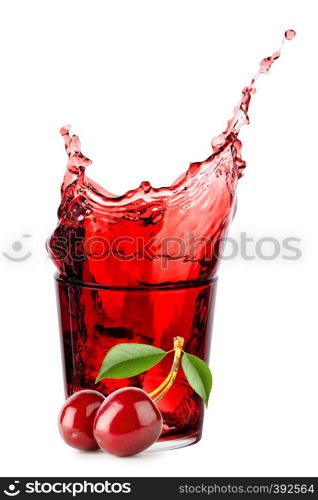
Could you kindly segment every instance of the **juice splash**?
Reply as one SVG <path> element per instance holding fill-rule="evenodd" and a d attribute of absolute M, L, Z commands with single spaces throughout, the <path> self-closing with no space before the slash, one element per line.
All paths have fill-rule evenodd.
<path fill-rule="evenodd" d="M 245 89 L 224 132 L 212 139 L 212 156 L 201 162 L 191 163 L 187 171 L 168 187 L 155 188 L 148 182 L 142 182 L 140 186 L 119 196 L 110 193 L 86 176 L 86 169 L 92 162 L 82 154 L 79 138 L 70 134 L 70 125 L 61 129 L 68 158 L 67 168 L 61 190 L 62 198 L 58 213 L 59 223 L 48 243 L 48 250 L 58 269 L 58 293 L 60 308 L 60 320 L 65 360 L 66 391 L 68 395 L 83 388 L 96 388 L 94 382 L 106 352 L 119 342 L 138 342 L 151 344 L 169 350 L 172 338 L 179 335 L 185 338 L 185 350 L 208 361 L 216 283 L 215 278 L 222 250 L 222 241 L 226 235 L 236 207 L 236 187 L 246 165 L 241 155 L 241 143 L 238 137 L 241 127 L 249 122 L 248 113 L 251 97 L 256 91 L 255 84 L 260 75 L 269 71 L 274 61 L 279 59 L 284 41 L 294 39 L 295 31 L 287 30 L 279 50 L 261 61 L 259 69 Z M 203 412 L 201 399 L 195 395 L 184 379 L 181 370 L 172 390 L 158 403 L 164 419 L 163 439 L 182 438 L 188 436 L 200 437 Z M 128 380 L 102 380 L 97 388 L 106 395 L 118 388 L 130 385 L 141 387 L 150 393 L 165 377 L 171 361 L 168 358 L 148 372 Z"/>
<path fill-rule="evenodd" d="M 138 287 L 184 283 L 190 281 L 211 279 L 217 272 L 222 240 L 225 236 L 234 211 L 237 180 L 241 177 L 245 164 L 241 156 L 241 144 L 238 135 L 242 126 L 249 123 L 248 113 L 251 96 L 256 92 L 255 84 L 260 74 L 268 72 L 273 62 L 279 58 L 283 43 L 295 36 L 294 30 L 287 30 L 279 49 L 261 61 L 259 70 L 242 92 L 242 96 L 234 111 L 233 117 L 229 120 L 225 131 L 212 140 L 213 154 L 204 161 L 191 163 L 189 169 L 168 187 L 155 188 L 148 182 L 142 182 L 139 187 L 119 196 L 110 193 L 86 176 L 86 168 L 92 162 L 82 154 L 80 140 L 76 135 L 70 135 L 70 125 L 61 129 L 68 158 L 67 169 L 62 186 L 62 200 L 58 211 L 59 223 L 48 245 L 49 252 L 62 276 L 69 279 L 118 287 Z"/>

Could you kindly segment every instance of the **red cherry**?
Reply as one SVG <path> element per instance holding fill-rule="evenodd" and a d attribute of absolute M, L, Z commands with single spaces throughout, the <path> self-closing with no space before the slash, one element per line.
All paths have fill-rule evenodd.
<path fill-rule="evenodd" d="M 95 418 L 93 431 L 96 441 L 103 450 L 118 456 L 127 456 L 136 454 L 146 449 L 157 440 L 161 433 L 162 427 L 162 417 L 160 412 L 147 393 L 141 389 L 128 387 L 130 388 L 119 389 L 108 396 L 98 411 Z"/>
<path fill-rule="evenodd" d="M 104 396 L 98 392 L 93 390 L 84 390 L 76 393 L 67 399 L 60 412 L 58 421 L 60 434 L 67 444 L 77 449 L 88 451 L 97 450 L 99 447 L 93 435 L 93 424 L 97 411 L 105 400 Z"/>

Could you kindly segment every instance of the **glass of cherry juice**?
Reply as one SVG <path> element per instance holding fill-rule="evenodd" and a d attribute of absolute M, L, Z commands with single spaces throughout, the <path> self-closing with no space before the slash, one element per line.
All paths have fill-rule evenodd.
<path fill-rule="evenodd" d="M 173 337 L 180 336 L 184 338 L 184 350 L 208 362 L 216 291 L 216 280 L 208 281 L 194 281 L 181 286 L 175 285 L 138 288 L 115 288 L 65 279 L 58 274 L 56 278 L 56 284 L 63 358 L 66 397 L 81 389 L 95 389 L 107 396 L 116 389 L 129 386 L 143 388 L 148 394 L 161 384 L 169 372 L 172 363 L 173 353 L 169 354 L 158 364 L 146 372 L 128 379 L 104 379 L 95 385 L 95 380 L 105 355 L 111 348 L 120 343 L 140 343 L 157 346 L 169 352 L 173 348 Z M 170 449 L 190 445 L 200 440 L 202 431 L 204 409 L 202 400 L 191 388 L 180 367 L 176 380 L 168 392 L 158 403 L 164 421 L 163 430 L 158 442 L 154 445 L 154 449 Z"/>

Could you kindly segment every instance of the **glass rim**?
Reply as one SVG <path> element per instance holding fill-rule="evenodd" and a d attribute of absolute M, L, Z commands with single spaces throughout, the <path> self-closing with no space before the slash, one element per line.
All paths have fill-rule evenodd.
<path fill-rule="evenodd" d="M 169 291 L 169 290 L 173 291 L 179 289 L 199 288 L 199 287 L 216 285 L 218 279 L 217 277 L 194 280 L 184 281 L 175 283 L 151 284 L 143 284 L 139 287 L 127 286 L 114 286 L 104 285 L 97 283 L 82 282 L 82 281 L 76 279 L 64 278 L 58 272 L 54 276 L 56 283 L 63 283 L 71 287 L 85 288 L 98 290 L 139 292 Z"/>

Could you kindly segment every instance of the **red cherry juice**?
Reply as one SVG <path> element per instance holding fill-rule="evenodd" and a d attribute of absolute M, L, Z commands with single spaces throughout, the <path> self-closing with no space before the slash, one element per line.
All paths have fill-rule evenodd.
<path fill-rule="evenodd" d="M 260 74 L 268 72 L 272 64 L 280 55 L 281 47 L 273 55 L 262 60 L 258 71 L 248 86 L 243 89 L 241 98 L 224 132 L 212 140 L 212 155 L 204 161 L 191 163 L 189 169 L 168 187 L 154 188 L 148 181 L 120 196 L 113 195 L 86 176 L 86 169 L 92 162 L 82 154 L 79 138 L 70 134 L 70 125 L 61 129 L 68 158 L 67 168 L 61 190 L 62 198 L 58 213 L 58 226 L 48 242 L 48 250 L 58 269 L 57 284 L 61 331 L 64 359 L 66 392 L 68 396 L 81 389 L 96 389 L 106 395 L 119 388 L 128 386 L 139 387 L 151 392 L 162 382 L 169 372 L 173 353 L 145 374 L 124 380 L 106 379 L 95 385 L 95 379 L 105 354 L 115 345 L 122 342 L 140 342 L 170 350 L 175 336 L 185 337 L 184 350 L 208 361 L 216 288 L 216 276 L 225 237 L 236 207 L 236 187 L 245 167 L 241 154 L 241 143 L 238 137 L 241 126 L 249 122 L 248 112 L 251 96 L 256 92 L 255 83 Z M 180 368 L 176 381 L 168 393 L 158 404 L 163 416 L 164 424 L 161 440 L 184 438 L 194 441 L 200 439 L 203 415 L 202 401 L 191 389 Z M 288 29 L 283 40 L 291 40 L 296 33 Z"/>

